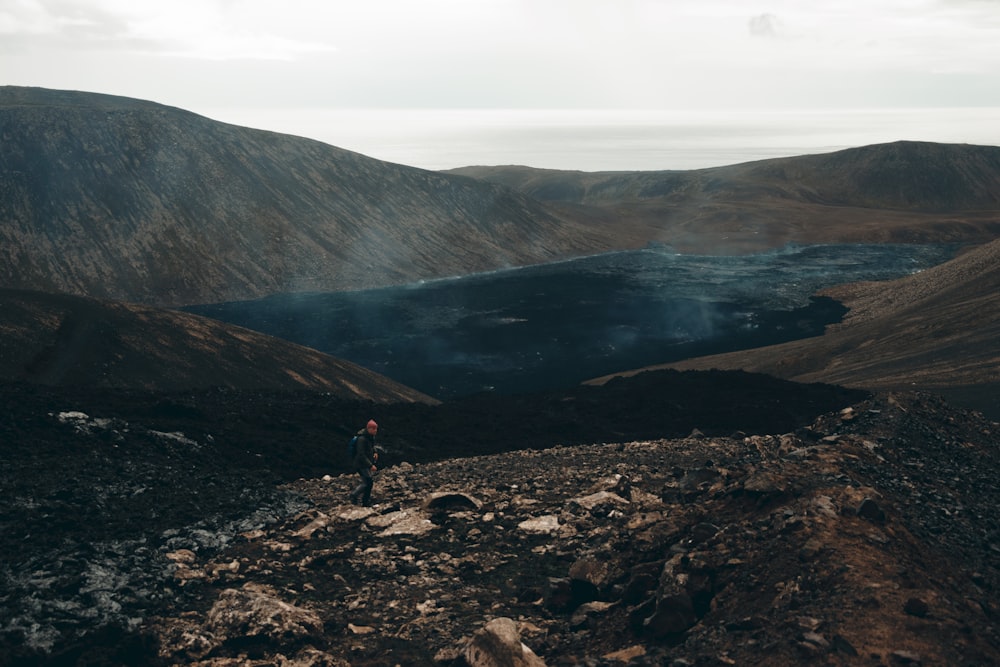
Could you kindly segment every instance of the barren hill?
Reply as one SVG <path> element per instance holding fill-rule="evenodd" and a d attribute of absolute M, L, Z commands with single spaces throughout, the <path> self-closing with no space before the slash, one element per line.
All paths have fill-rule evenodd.
<path fill-rule="evenodd" d="M 613 247 L 610 233 L 556 218 L 540 203 L 505 187 L 383 162 L 315 141 L 225 124 L 182 110 L 139 100 L 88 93 L 2 86 L 0 90 L 0 287 L 66 292 L 95 297 L 163 305 L 217 302 L 285 292 L 362 288 L 546 261 Z"/>
<path fill-rule="evenodd" d="M 0 290 L 3 346 L 0 350 L 0 382 L 21 381 L 50 386 L 100 387 L 171 392 L 210 388 L 292 390 L 322 392 L 344 399 L 369 400 L 380 403 L 417 401 L 432 403 L 436 400 L 356 365 L 280 339 L 194 315 L 132 304 L 99 301 L 75 296 Z"/>
<path fill-rule="evenodd" d="M 665 365 L 677 369 L 745 369 L 803 382 L 825 382 L 872 389 L 914 388 L 939 392 L 987 412 L 996 418 L 1000 413 L 997 390 L 1000 385 L 1000 353 L 996 347 L 1000 336 L 1000 241 L 994 241 L 936 267 L 889 283 L 865 283 L 842 286 L 823 292 L 850 307 L 844 322 L 831 328 L 824 336 L 762 348 L 693 359 Z"/>
<path fill-rule="evenodd" d="M 469 167 L 449 171 L 513 187 L 568 214 L 616 225 L 625 234 L 646 236 L 684 251 L 719 253 L 748 252 L 795 242 L 986 242 L 1000 234 L 1000 147 L 953 145 L 906 141 L 851 149 L 827 154 L 773 159 L 692 171 L 624 172 L 578 172 L 534 169 L 519 166 Z"/>

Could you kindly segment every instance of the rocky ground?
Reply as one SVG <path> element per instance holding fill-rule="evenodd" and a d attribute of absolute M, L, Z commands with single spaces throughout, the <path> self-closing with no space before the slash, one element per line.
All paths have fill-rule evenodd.
<path fill-rule="evenodd" d="M 999 425 L 925 395 L 829 395 L 812 417 L 798 425 L 737 433 L 710 428 L 680 436 L 660 425 L 667 438 L 638 438 L 624 411 L 626 438 L 572 447 L 573 439 L 517 450 L 433 461 L 422 447 L 411 446 L 409 462 L 390 451 L 376 482 L 375 507 L 361 509 L 344 501 L 355 478 L 335 471 L 292 477 L 302 464 L 292 450 L 283 450 L 284 466 L 251 465 L 261 457 L 249 408 L 209 433 L 166 430 L 219 406 L 165 399 L 142 412 L 122 399 L 114 416 L 53 409 L 30 418 L 11 400 L 1 427 L 37 456 L 4 456 L 3 528 L 6 539 L 2 569 L 0 664 L 381 665 L 693 665 L 743 664 L 985 665 L 1000 662 L 997 595 Z M 75 441 L 89 443 L 61 468 L 43 452 L 71 449 Z M 266 441 L 291 420 L 272 405 Z M 86 407 L 84 398 L 64 396 L 50 405 Z M 22 406 L 42 399 L 21 387 Z M 746 400 L 760 414 L 766 404 Z M 632 393 L 618 408 L 638 401 Z M 640 389 L 649 398 L 652 379 Z"/>

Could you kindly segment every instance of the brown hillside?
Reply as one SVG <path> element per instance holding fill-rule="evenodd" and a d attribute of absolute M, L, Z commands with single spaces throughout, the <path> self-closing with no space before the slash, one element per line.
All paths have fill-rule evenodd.
<path fill-rule="evenodd" d="M 322 392 L 341 399 L 360 399 L 378 402 L 416 402 L 436 403 L 435 399 L 360 367 L 301 346 L 238 327 L 189 314 L 124 303 L 100 302 L 89 298 L 0 289 L 2 347 L 0 351 L 0 381 L 25 381 L 39 385 L 126 388 L 171 392 L 216 387 L 239 389 L 306 390 Z"/>
<path fill-rule="evenodd" d="M 1000 234 L 1000 147 L 951 145 L 917 142 L 900 142 L 846 150 L 827 154 L 774 159 L 700 170 L 647 172 L 578 172 L 542 170 L 516 166 L 463 168 L 451 171 L 512 187 L 551 205 L 568 216 L 616 225 L 626 235 L 667 243 L 684 252 L 736 253 L 754 251 L 790 243 L 865 242 L 986 242 Z"/>
<path fill-rule="evenodd" d="M 133 99 L 86 93 L 0 86 L 0 174 L 0 287 L 81 294 L 98 298 L 171 306 L 254 298 L 282 292 L 331 291 L 388 285 L 662 243 L 687 251 L 722 253 L 751 252 L 795 242 L 986 242 L 1000 233 L 1000 148 L 903 142 L 823 155 L 763 161 L 696 171 L 597 173 L 545 171 L 518 167 L 474 168 L 438 173 L 386 163 L 315 141 L 224 124 L 182 110 Z"/>
<path fill-rule="evenodd" d="M 315 141 L 229 125 L 171 107 L 108 95 L 0 86 L 0 175 L 0 287 L 72 293 L 101 298 L 171 306 L 252 298 L 280 292 L 337 290 L 370 287 L 547 261 L 614 247 L 610 230 L 592 231 L 568 219 L 557 219 L 538 202 L 512 190 L 485 182 L 382 162 Z"/>
<path fill-rule="evenodd" d="M 936 391 L 995 415 L 1000 412 L 996 388 L 1000 387 L 1000 354 L 996 344 L 1000 336 L 1000 239 L 973 250 L 943 265 L 892 282 L 845 285 L 823 293 L 838 299 L 851 309 L 844 322 L 820 337 L 768 347 L 688 360 L 665 366 L 680 369 L 744 369 L 802 382 L 826 382 L 868 389 L 916 389 Z"/>

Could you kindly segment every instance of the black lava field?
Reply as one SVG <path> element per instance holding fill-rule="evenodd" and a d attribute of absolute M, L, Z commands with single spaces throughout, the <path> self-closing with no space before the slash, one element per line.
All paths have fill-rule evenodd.
<path fill-rule="evenodd" d="M 680 255 L 660 249 L 620 252 L 567 261 L 367 291 L 278 295 L 260 300 L 190 307 L 186 310 L 283 338 L 356 363 L 442 400 L 482 392 L 515 393 L 560 388 L 608 373 L 707 354 L 750 348 L 818 335 L 842 318 L 847 309 L 829 298 L 811 296 L 825 287 L 848 282 L 893 279 L 942 263 L 953 256 L 955 247 L 881 244 L 793 246 L 769 253 L 739 256 Z"/>

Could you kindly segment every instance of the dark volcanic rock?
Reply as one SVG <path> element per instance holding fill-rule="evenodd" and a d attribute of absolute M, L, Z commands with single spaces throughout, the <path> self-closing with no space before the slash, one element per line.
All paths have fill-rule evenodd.
<path fill-rule="evenodd" d="M 503 452 L 522 443 L 514 427 L 500 430 L 493 454 L 436 460 L 429 446 L 408 462 L 394 453 L 376 479 L 375 508 L 357 508 L 346 501 L 355 477 L 337 474 L 329 448 L 344 445 L 336 421 L 356 421 L 345 404 L 328 404 L 325 442 L 306 445 L 321 432 L 307 420 L 318 408 L 303 395 L 189 395 L 184 410 L 144 405 L 137 394 L 106 402 L 104 412 L 69 392 L 50 397 L 25 391 L 0 422 L 5 450 L 3 532 L 23 539 L 4 541 L 2 664 L 110 664 L 301 665 L 468 664 L 475 645 L 503 652 L 514 636 L 545 664 L 789 664 L 818 659 L 834 664 L 858 655 L 889 663 L 909 654 L 931 664 L 992 664 L 999 659 L 995 514 L 1000 426 L 926 396 L 896 395 L 829 405 L 790 427 L 721 435 L 711 423 L 702 423 L 703 437 L 637 437 L 631 431 L 601 444 L 571 446 L 556 429 L 543 446 L 542 426 L 563 426 L 535 418 L 534 448 Z M 478 424 L 472 411 L 444 426 L 385 413 L 386 444 L 401 426 L 445 443 Z M 608 408 L 624 412 L 638 394 L 653 395 L 652 374 L 625 400 L 627 381 L 603 396 Z M 272 425 L 302 417 L 301 432 L 258 432 L 265 410 Z M 857 514 L 867 498 L 885 514 L 878 524 Z M 55 405 L 91 410 L 92 416 L 61 414 Z M 786 401 L 811 389 L 789 386 Z"/>
<path fill-rule="evenodd" d="M 843 323 L 832 325 L 822 337 L 672 363 L 670 367 L 686 369 L 741 369 L 804 382 L 824 382 L 882 390 L 912 389 L 944 393 L 956 403 L 982 411 L 995 419 L 1000 419 L 1000 393 L 996 379 L 1000 373 L 1000 358 L 996 346 L 1000 336 L 1000 301 L 995 297 L 1000 287 L 1000 241 L 994 240 L 940 265 L 894 281 L 867 282 L 845 285 L 823 291 L 850 307 Z"/>
<path fill-rule="evenodd" d="M 567 447 L 389 468 L 377 480 L 378 507 L 360 510 L 344 503 L 351 477 L 303 480 L 292 485 L 312 502 L 312 509 L 232 545 L 223 555 L 244 564 L 240 572 L 200 578 L 204 600 L 185 615 L 159 616 L 147 626 L 162 637 L 198 636 L 212 629 L 208 611 L 230 589 L 267 583 L 290 605 L 308 609 L 323 619 L 327 634 L 308 643 L 311 650 L 350 664 L 476 664 L 467 657 L 498 649 L 497 639 L 484 640 L 483 626 L 506 618 L 504 636 L 516 636 L 547 664 L 713 664 L 796 664 L 805 659 L 824 658 L 831 663 L 859 654 L 890 661 L 907 654 L 933 664 L 990 664 L 1000 655 L 990 592 L 999 580 L 989 545 L 973 537 L 988 526 L 998 487 L 975 468 L 997 463 L 996 425 L 972 420 L 950 434 L 933 426 L 948 408 L 930 399 L 899 397 L 858 404 L 859 417 L 845 422 L 846 412 L 824 416 L 800 435 L 639 441 L 625 444 Z M 989 499 L 961 496 L 933 470 L 939 454 L 974 477 Z M 449 488 L 476 495 L 483 505 L 436 513 L 420 509 L 430 492 Z M 718 474 L 682 500 L 670 492 L 680 484 L 675 469 L 702 469 L 710 459 Z M 763 500 L 744 492 L 745 479 L 765 472 L 788 480 L 786 493 Z M 944 507 L 957 511 L 954 536 L 943 540 L 924 524 Z M 866 497 L 878 496 L 886 509 L 886 523 L 875 527 L 853 511 Z M 921 506 L 893 489 L 900 480 L 940 500 L 940 506 Z M 237 645 L 205 654 L 209 665 L 254 658 Z M 265 655 L 298 655 L 301 645 L 291 640 L 270 642 Z M 159 649 L 170 659 L 185 661 L 185 645 L 166 642 Z M 917 615 L 915 598 L 934 601 L 935 614 Z M 591 498 L 601 492 L 617 498 L 609 511 Z M 554 583 L 568 583 L 557 605 L 551 592 Z M 611 492 L 628 479 L 630 501 Z M 574 582 L 586 584 L 588 593 L 574 592 Z"/>

